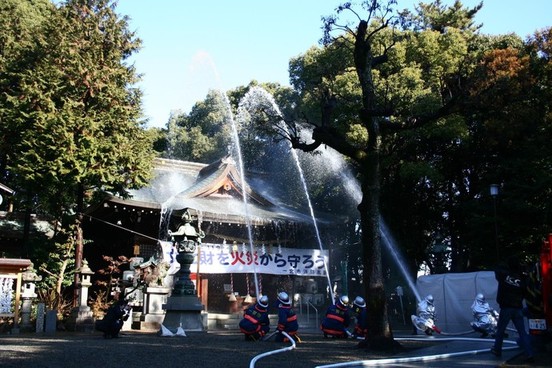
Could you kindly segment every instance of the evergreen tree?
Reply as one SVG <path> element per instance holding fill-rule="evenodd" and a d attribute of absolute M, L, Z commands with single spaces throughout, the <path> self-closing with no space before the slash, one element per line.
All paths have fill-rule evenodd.
<path fill-rule="evenodd" d="M 126 196 L 127 190 L 144 186 L 150 177 L 153 154 L 150 135 L 145 131 L 141 120 L 141 92 L 135 85 L 138 79 L 134 66 L 128 63 L 128 58 L 139 49 L 140 41 L 128 28 L 127 19 L 118 15 L 112 2 L 108 0 L 67 0 L 51 11 L 47 12 L 11 61 L 4 65 L 0 118 L 5 132 L 9 132 L 11 141 L 8 148 L 4 146 L 6 169 L 10 176 L 9 184 L 25 195 L 27 211 L 50 213 L 67 229 L 76 221 L 72 243 L 75 247 L 75 267 L 79 269 L 82 256 L 82 232 L 79 225 L 80 214 L 96 193 L 104 191 Z M 32 5 L 21 9 L 34 12 Z"/>

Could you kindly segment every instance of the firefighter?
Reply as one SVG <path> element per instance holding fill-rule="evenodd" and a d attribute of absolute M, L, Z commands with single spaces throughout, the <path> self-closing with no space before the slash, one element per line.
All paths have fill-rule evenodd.
<path fill-rule="evenodd" d="M 349 297 L 345 295 L 340 297 L 336 303 L 329 306 L 326 312 L 325 318 L 322 320 L 321 327 L 325 337 L 331 336 L 337 338 L 347 338 L 349 334 L 348 327 L 350 323 L 350 315 L 348 307 L 349 301 Z"/>
<path fill-rule="evenodd" d="M 357 338 L 365 338 L 368 332 L 367 319 L 367 313 L 366 304 L 365 300 L 361 297 L 357 296 L 353 302 L 352 312 L 355 316 L 356 321 L 352 337 Z"/>
<path fill-rule="evenodd" d="M 430 294 L 417 304 L 417 315 L 411 315 L 412 322 L 414 326 L 417 330 L 423 331 L 426 335 L 431 335 L 435 332 L 440 333 L 440 331 L 435 324 L 436 310 L 435 312 L 434 300 L 433 296 Z"/>
<path fill-rule="evenodd" d="M 484 296 L 482 293 L 478 293 L 471 307 L 472 312 L 474 317 L 474 321 L 470 322 L 471 327 L 477 332 L 481 332 L 481 337 L 484 338 L 490 334 L 493 338 L 495 336 L 497 324 L 498 312 L 491 308 L 488 302 L 487 303 Z"/>
<path fill-rule="evenodd" d="M 250 306 L 245 310 L 243 318 L 239 324 L 240 331 L 244 334 L 246 341 L 256 341 L 261 339 L 270 331 L 270 323 L 268 315 L 268 308 L 269 302 L 268 297 L 263 295 L 255 304 Z"/>
<path fill-rule="evenodd" d="M 277 331 L 279 332 L 276 336 L 275 341 L 280 342 L 287 342 L 287 338 L 280 332 L 285 332 L 292 337 L 297 336 L 298 326 L 297 316 L 291 305 L 291 300 L 286 292 L 283 291 L 279 293 L 277 298 L 280 303 L 278 307 L 278 320 Z"/>

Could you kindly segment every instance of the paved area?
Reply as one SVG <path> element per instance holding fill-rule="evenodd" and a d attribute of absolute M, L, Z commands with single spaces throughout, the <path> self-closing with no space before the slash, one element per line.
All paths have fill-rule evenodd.
<path fill-rule="evenodd" d="M 321 333 L 314 331 L 304 332 L 293 350 L 290 343 L 262 342 L 246 342 L 238 331 L 188 332 L 186 337 L 161 337 L 157 333 L 123 332 L 121 339 L 104 339 L 100 333 L 80 333 L 58 332 L 51 334 L 22 333 L 17 335 L 0 335 L 0 366 L 6 368 L 27 367 L 50 368 L 77 367 L 81 368 L 104 367 L 161 367 L 165 368 L 208 367 L 240 368 L 253 366 L 251 362 L 255 359 L 254 367 L 273 368 L 310 368 L 330 366 L 340 363 L 347 363 L 347 367 L 377 366 L 406 367 L 495 367 L 524 366 L 520 349 L 505 350 L 501 359 L 494 356 L 488 351 L 494 340 L 465 337 L 438 336 L 432 337 L 394 333 L 402 348 L 391 354 L 377 354 L 358 348 L 356 341 L 349 339 L 324 339 Z M 538 356 L 536 362 L 525 366 L 538 367 L 552 367 L 552 353 L 546 352 Z M 354 365 L 355 360 L 365 362 Z M 259 358 L 263 353 L 268 355 Z"/>

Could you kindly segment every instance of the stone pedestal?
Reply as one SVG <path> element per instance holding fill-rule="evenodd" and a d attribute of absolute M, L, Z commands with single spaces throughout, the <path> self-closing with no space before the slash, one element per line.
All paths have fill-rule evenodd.
<path fill-rule="evenodd" d="M 207 315 L 202 313 L 204 308 L 196 294 L 195 286 L 190 278 L 190 267 L 194 257 L 191 249 L 195 250 L 195 244 L 189 243 L 186 245 L 191 248 L 180 252 L 176 257 L 181 266 L 177 274 L 177 279 L 174 286 L 172 294 L 168 299 L 166 304 L 162 306 L 166 310 L 163 326 L 175 333 L 180 326 L 186 331 L 204 331 L 207 327 Z"/>
<path fill-rule="evenodd" d="M 140 330 L 159 330 L 165 317 L 165 312 L 163 307 L 167 302 L 167 297 L 171 290 L 169 287 L 147 287 L 143 292 L 143 311 L 140 317 Z"/>
<path fill-rule="evenodd" d="M 28 332 L 33 331 L 34 327 L 31 323 L 32 300 L 31 298 L 23 297 L 23 301 L 21 311 L 21 323 L 20 327 L 23 332 Z"/>
<path fill-rule="evenodd" d="M 176 333 L 178 327 L 182 327 L 186 331 L 205 331 L 207 327 L 207 314 L 201 312 L 205 309 L 196 296 L 186 295 L 170 296 L 163 307 L 165 310 L 165 317 L 163 321 L 163 326 L 170 330 L 171 332 Z"/>
<path fill-rule="evenodd" d="M 66 324 L 67 329 L 71 331 L 88 332 L 92 332 L 94 329 L 94 320 L 93 313 L 90 307 L 86 306 L 80 306 L 72 310 Z"/>

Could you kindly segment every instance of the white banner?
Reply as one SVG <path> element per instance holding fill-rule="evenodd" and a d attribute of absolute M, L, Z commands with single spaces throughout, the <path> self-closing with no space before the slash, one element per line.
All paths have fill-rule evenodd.
<path fill-rule="evenodd" d="M 279 275 L 290 275 L 316 277 L 326 277 L 326 265 L 328 261 L 328 250 L 302 249 L 278 247 L 256 247 L 252 255 L 249 246 L 232 247 L 226 244 L 210 244 L 204 243 L 199 246 L 195 253 L 194 261 L 190 268 L 191 273 L 198 273 L 197 263 L 198 253 L 200 258 L 199 274 L 255 273 L 259 273 Z M 162 242 L 164 258 L 171 266 L 169 273 L 173 274 L 180 268 L 176 258 L 177 253 L 171 242 Z"/>

